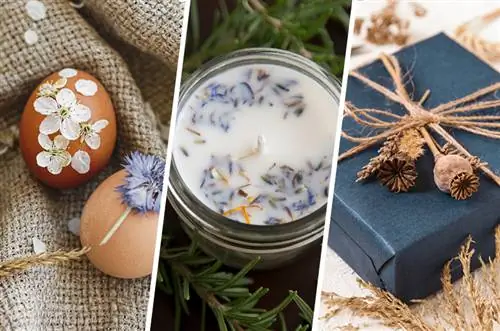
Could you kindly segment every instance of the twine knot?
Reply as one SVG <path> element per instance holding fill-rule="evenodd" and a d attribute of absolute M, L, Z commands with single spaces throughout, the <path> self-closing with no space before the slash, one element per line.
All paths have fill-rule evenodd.
<path fill-rule="evenodd" d="M 419 105 L 415 105 L 414 112 L 414 114 L 410 117 L 422 122 L 423 124 L 422 126 L 433 123 L 439 124 L 441 122 L 442 118 L 439 114 L 435 114 L 428 111 L 424 109 L 420 106 Z"/>

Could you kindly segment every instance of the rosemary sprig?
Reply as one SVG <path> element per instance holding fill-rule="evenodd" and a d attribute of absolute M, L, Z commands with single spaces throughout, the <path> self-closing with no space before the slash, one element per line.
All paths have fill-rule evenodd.
<path fill-rule="evenodd" d="M 244 48 L 253 47 L 271 47 L 290 50 L 309 58 L 329 69 L 331 73 L 338 76 L 342 74 L 344 60 L 343 56 L 335 55 L 334 43 L 327 27 L 330 22 L 335 21 L 339 22 L 347 29 L 349 22 L 349 15 L 346 9 L 350 4 L 351 0 L 309 0 L 305 1 L 291 0 L 277 0 L 268 5 L 261 0 L 238 0 L 235 8 L 229 10 L 225 1 L 220 0 L 220 5 L 215 14 L 212 32 L 204 42 L 200 42 L 199 1 L 192 1 L 190 13 L 188 49 L 184 63 L 184 71 L 188 73 L 196 69 L 211 58 Z"/>
<path fill-rule="evenodd" d="M 296 304 L 300 311 L 303 319 L 309 325 L 299 325 L 295 330 L 308 330 L 312 322 L 313 311 L 299 296 L 296 291 L 290 291 L 281 303 L 269 311 L 256 306 L 270 290 L 262 287 L 252 292 L 249 288 L 251 281 L 247 275 L 259 261 L 258 259 L 250 263 L 236 273 L 223 271 L 221 262 L 203 253 L 194 240 L 190 246 L 178 248 L 162 248 L 160 255 L 161 259 L 158 270 L 157 288 L 172 296 L 175 304 L 175 331 L 181 331 L 183 314 L 189 314 L 189 303 L 193 291 L 202 301 L 202 320 L 201 331 L 205 328 L 207 308 L 211 311 L 217 320 L 218 326 L 221 331 L 236 331 L 245 330 L 256 331 L 275 330 L 278 323 L 281 330 L 287 330 L 283 317 L 279 317 L 285 309 L 292 303 Z"/>

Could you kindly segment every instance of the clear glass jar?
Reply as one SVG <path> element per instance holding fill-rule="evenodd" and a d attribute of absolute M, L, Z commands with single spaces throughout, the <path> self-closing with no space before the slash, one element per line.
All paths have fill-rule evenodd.
<path fill-rule="evenodd" d="M 236 222 L 225 217 L 213 211 L 197 199 L 185 185 L 179 174 L 174 158 L 172 158 L 169 180 L 169 200 L 181 219 L 183 228 L 191 237 L 195 236 L 201 248 L 209 254 L 221 260 L 224 264 L 235 267 L 242 267 L 259 256 L 261 260 L 256 268 L 263 269 L 272 269 L 290 262 L 322 237 L 323 233 L 326 211 L 326 204 L 307 216 L 289 223 L 274 225 L 255 225 Z M 253 48 L 234 52 L 222 57 L 212 60 L 191 75 L 181 88 L 179 102 L 179 114 L 191 95 L 208 80 L 222 72 L 240 66 L 252 64 L 275 65 L 287 67 L 310 77 L 331 94 L 337 105 L 331 107 L 337 111 L 340 97 L 340 82 L 325 70 L 313 62 L 297 54 L 282 50 L 265 48 Z"/>

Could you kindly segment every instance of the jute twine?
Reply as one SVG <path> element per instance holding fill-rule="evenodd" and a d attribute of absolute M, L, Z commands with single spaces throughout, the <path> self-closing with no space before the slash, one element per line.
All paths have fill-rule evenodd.
<path fill-rule="evenodd" d="M 407 111 L 407 115 L 401 116 L 385 110 L 366 108 L 360 109 L 347 102 L 345 106 L 345 115 L 354 119 L 358 124 L 378 130 L 376 134 L 365 137 L 357 137 L 350 135 L 344 131 L 341 133 L 344 138 L 359 144 L 338 156 L 340 161 L 351 157 L 391 136 L 412 128 L 422 130 L 431 129 L 466 157 L 473 158 L 473 156 L 452 136 L 442 127 L 448 127 L 465 131 L 478 135 L 494 139 L 500 139 L 500 115 L 474 115 L 475 112 L 500 106 L 500 100 L 483 101 L 471 103 L 479 98 L 494 92 L 500 89 L 500 82 L 491 85 L 480 89 L 472 94 L 463 97 L 440 105 L 431 109 L 424 109 L 420 101 L 413 101 L 407 91 L 403 82 L 403 74 L 398 60 L 392 55 L 381 54 L 380 59 L 393 80 L 395 91 L 390 90 L 358 72 L 354 71 L 351 75 L 392 101 L 398 103 Z M 500 177 L 488 168 L 486 164 L 480 164 L 479 168 L 500 187 Z M 421 99 L 426 99 L 428 92 Z M 389 118 L 393 120 L 386 120 L 382 118 Z"/>

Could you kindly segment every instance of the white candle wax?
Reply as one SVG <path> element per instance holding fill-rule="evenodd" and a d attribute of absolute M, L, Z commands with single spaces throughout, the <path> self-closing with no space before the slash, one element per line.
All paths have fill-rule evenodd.
<path fill-rule="evenodd" d="M 337 112 L 337 102 L 332 94 L 313 79 L 295 70 L 275 65 L 245 65 L 219 73 L 195 91 L 187 100 L 179 111 L 175 132 L 173 157 L 180 176 L 187 187 L 203 204 L 233 220 L 258 225 L 271 225 L 290 222 L 310 214 L 326 204 L 331 167 Z"/>

